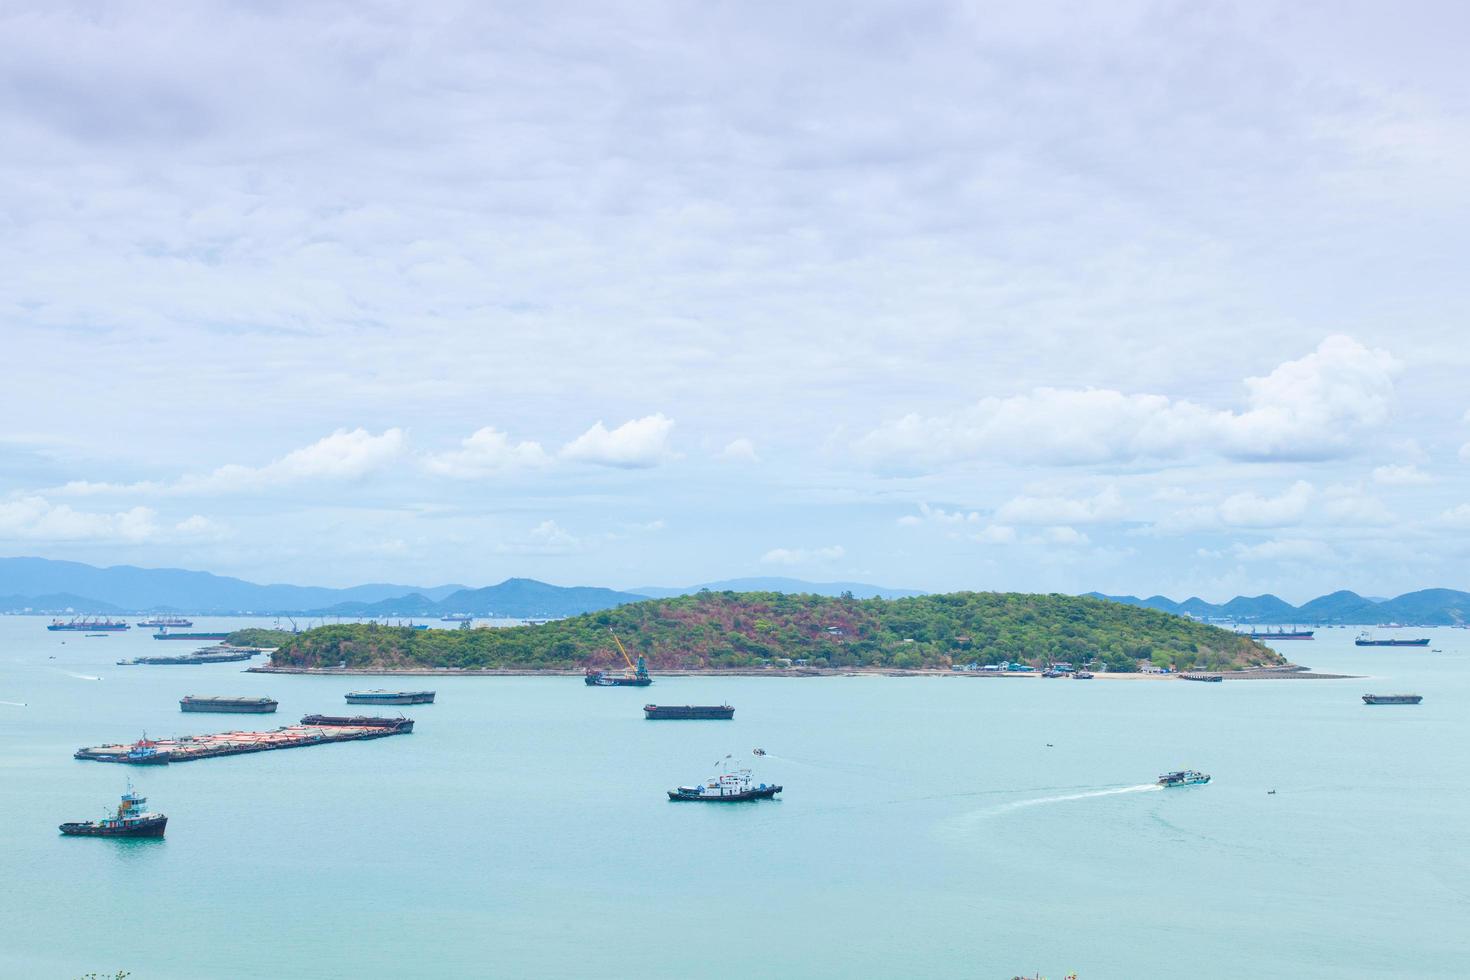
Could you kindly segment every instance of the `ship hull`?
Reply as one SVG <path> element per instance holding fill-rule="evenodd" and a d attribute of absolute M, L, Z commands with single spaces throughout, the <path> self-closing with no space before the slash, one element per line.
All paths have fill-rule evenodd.
<path fill-rule="evenodd" d="M 638 677 L 630 678 L 624 677 L 586 676 L 585 681 L 586 686 L 605 687 L 645 687 L 652 684 L 652 679 L 647 677 Z"/>
<path fill-rule="evenodd" d="M 224 632 L 203 632 L 171 633 L 159 631 L 153 634 L 154 640 L 225 640 L 229 634 Z"/>
<path fill-rule="evenodd" d="M 1362 647 L 1428 647 L 1430 639 L 1401 640 L 1355 640 L 1355 645 Z"/>
<path fill-rule="evenodd" d="M 745 792 L 720 796 L 682 793 L 676 790 L 672 791 L 667 791 L 670 801 L 693 802 L 726 803 L 742 802 L 761 799 L 771 799 L 778 793 L 782 791 L 782 787 L 778 785 L 754 789 Z"/>
<path fill-rule="evenodd" d="M 181 711 L 197 713 L 275 713 L 279 703 L 273 700 L 257 702 L 219 702 L 199 700 L 180 700 Z"/>
<path fill-rule="evenodd" d="M 346 703 L 359 704 L 395 705 L 412 704 L 430 704 L 434 702 L 436 692 L 423 692 L 413 694 L 387 695 L 349 694 L 345 696 Z"/>
<path fill-rule="evenodd" d="M 1399 705 L 1403 704 L 1416 705 L 1422 701 L 1422 696 L 1414 695 L 1369 695 L 1361 696 L 1364 703 L 1370 705 Z"/>
<path fill-rule="evenodd" d="M 46 627 L 48 631 L 97 632 L 105 631 L 110 632 L 118 632 L 127 630 L 131 627 L 127 624 L 80 624 L 76 625 L 66 624 L 53 624 Z"/>
<path fill-rule="evenodd" d="M 93 823 L 65 823 L 59 826 L 59 830 L 63 835 L 74 836 L 108 837 L 121 838 L 163 838 L 168 817 L 160 815 L 156 818 L 141 820 L 131 826 L 121 827 L 111 827 L 99 826 Z"/>
<path fill-rule="evenodd" d="M 646 720 L 727 720 L 733 718 L 734 708 L 729 706 L 671 706 L 645 705 L 644 710 Z"/>

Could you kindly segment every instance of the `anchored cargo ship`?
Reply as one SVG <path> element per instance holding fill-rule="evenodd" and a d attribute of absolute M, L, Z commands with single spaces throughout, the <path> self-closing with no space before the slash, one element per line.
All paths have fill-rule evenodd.
<path fill-rule="evenodd" d="M 1423 699 L 1421 695 L 1407 694 L 1379 695 L 1371 694 L 1365 694 L 1361 697 L 1365 704 L 1374 705 L 1419 704 Z"/>
<path fill-rule="evenodd" d="M 128 630 L 131 626 L 126 622 L 120 620 L 116 621 L 105 618 L 88 618 L 80 617 L 65 621 L 57 619 L 45 628 L 49 631 L 79 631 L 83 632 L 120 631 Z"/>
<path fill-rule="evenodd" d="M 58 828 L 63 835 L 79 836 L 130 837 L 160 838 L 164 836 L 167 818 L 164 814 L 145 811 L 146 798 L 134 792 L 130 783 L 127 790 L 122 796 L 116 813 L 95 821 L 62 823 Z"/>
<path fill-rule="evenodd" d="M 441 622 L 472 622 L 474 618 L 471 614 L 459 613 L 453 613 L 441 617 Z"/>
<path fill-rule="evenodd" d="M 645 718 L 650 720 L 659 719 L 733 719 L 734 707 L 727 705 L 710 706 L 694 705 L 677 706 L 648 704 L 644 706 Z"/>
<path fill-rule="evenodd" d="M 1200 785 L 1209 783 L 1211 779 L 1210 775 L 1193 770 L 1186 770 L 1167 773 L 1159 777 L 1157 784 L 1166 788 L 1195 785 Z"/>
<path fill-rule="evenodd" d="M 165 665 L 218 663 L 244 661 L 259 655 L 261 650 L 257 648 L 227 647 L 202 649 L 186 655 L 146 657 L 117 661 L 117 665 Z"/>
<path fill-rule="evenodd" d="M 1378 647 L 1426 647 L 1430 642 L 1430 638 L 1402 639 L 1374 639 L 1369 633 L 1364 632 L 1355 639 L 1355 645 L 1365 647 L 1371 646 Z"/>
<path fill-rule="evenodd" d="M 154 640 L 224 640 L 228 638 L 229 632 L 169 632 L 167 628 L 162 628 L 153 634 Z"/>
<path fill-rule="evenodd" d="M 181 711 L 188 712 L 228 713 L 274 713 L 279 705 L 276 700 L 266 697 L 186 696 L 180 700 Z"/>
<path fill-rule="evenodd" d="M 155 616 L 151 618 L 139 621 L 138 627 L 165 628 L 188 628 L 194 625 L 191 620 L 180 617 Z"/>
<path fill-rule="evenodd" d="M 711 777 L 698 786 L 681 786 L 667 792 L 670 801 L 737 802 L 760 799 L 771 799 L 784 788 L 779 785 L 755 784 L 750 769 L 736 769 Z"/>
<path fill-rule="evenodd" d="M 222 756 L 327 744 L 335 742 L 373 739 L 413 732 L 413 719 L 309 715 L 302 718 L 301 723 L 264 732 L 230 732 L 153 740 L 144 738 L 130 745 L 116 744 L 80 748 L 74 754 L 75 759 L 126 764 L 166 764 Z"/>
<path fill-rule="evenodd" d="M 433 703 L 435 698 L 435 691 L 399 692 L 394 692 L 382 690 L 351 692 L 344 697 L 348 703 L 359 704 L 426 704 Z"/>
<path fill-rule="evenodd" d="M 1247 636 L 1252 639 L 1259 640 L 1310 640 L 1314 638 L 1315 630 L 1289 630 L 1280 629 L 1272 631 L 1260 631 L 1252 630 Z"/>

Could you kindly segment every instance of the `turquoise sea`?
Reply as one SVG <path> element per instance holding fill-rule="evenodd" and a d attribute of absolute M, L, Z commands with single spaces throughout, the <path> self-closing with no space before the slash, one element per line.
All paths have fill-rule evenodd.
<path fill-rule="evenodd" d="M 1153 978 L 1463 977 L 1470 973 L 1470 784 L 1470 630 L 1430 630 L 1436 651 L 1353 648 L 1354 629 L 1330 629 L 1282 651 L 1320 670 L 1371 675 L 1371 680 L 1190 683 L 956 678 L 663 678 L 650 689 L 587 689 L 578 678 L 346 678 L 252 675 L 233 665 L 120 668 L 117 658 L 157 652 L 146 630 L 99 639 L 46 632 L 41 618 L 0 617 L 0 978 L 63 978 L 123 968 L 135 979 L 427 977 L 1009 977 L 1020 972 L 1094 980 Z M 315 711 L 342 712 L 348 688 L 432 685 L 439 703 L 404 709 L 418 724 L 411 736 L 140 769 L 72 760 L 76 747 L 138 737 L 275 726 Z M 100 815 L 131 778 L 171 820 L 162 842 L 60 838 L 57 823 Z M 726 806 L 667 803 L 665 789 L 706 775 L 726 754 L 757 763 L 757 778 L 786 785 L 779 802 Z M 282 703 L 276 716 L 181 715 L 176 701 L 189 694 L 271 695 Z M 735 704 L 734 722 L 644 722 L 644 701 Z M 1150 785 L 1159 772 L 1186 766 L 1213 773 L 1211 786 L 1161 792 Z M 1364 707 L 1365 691 L 1423 693 L 1420 707 Z M 201 629 L 245 621 L 198 620 Z"/>

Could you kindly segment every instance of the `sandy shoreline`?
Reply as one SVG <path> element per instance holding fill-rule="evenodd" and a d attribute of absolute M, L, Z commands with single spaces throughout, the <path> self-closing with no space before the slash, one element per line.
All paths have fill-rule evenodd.
<path fill-rule="evenodd" d="M 947 670 L 908 670 L 889 668 L 798 668 L 782 669 L 760 668 L 731 668 L 727 669 L 669 669 L 656 672 L 659 677 L 705 676 L 778 677 L 918 677 L 966 679 L 1011 680 L 1040 679 L 1040 673 L 998 672 L 959 672 Z M 340 676 L 523 677 L 582 677 L 582 669 L 450 669 L 430 668 L 390 669 L 282 667 L 263 665 L 246 668 L 247 672 L 259 673 Z M 1357 679 L 1357 675 L 1315 673 L 1303 668 L 1273 668 L 1242 671 L 1219 671 L 1222 680 L 1285 680 L 1294 679 L 1317 680 Z M 1185 677 L 1179 674 L 1115 673 L 1096 673 L 1094 679 L 1112 681 L 1183 681 Z"/>

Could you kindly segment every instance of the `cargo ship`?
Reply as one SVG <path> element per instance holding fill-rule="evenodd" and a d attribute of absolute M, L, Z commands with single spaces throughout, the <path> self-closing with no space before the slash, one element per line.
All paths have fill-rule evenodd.
<path fill-rule="evenodd" d="M 474 615 L 463 613 L 453 613 L 441 617 L 441 622 L 473 622 Z"/>
<path fill-rule="evenodd" d="M 115 813 L 96 821 L 62 823 L 59 828 L 62 835 L 141 838 L 160 838 L 164 836 L 167 818 L 164 814 L 145 811 L 147 798 L 135 793 L 130 783 L 127 790 L 123 795 Z"/>
<path fill-rule="evenodd" d="M 1159 777 L 1157 784 L 1165 788 L 1208 784 L 1211 779 L 1210 775 L 1193 770 L 1187 770 L 1167 773 Z"/>
<path fill-rule="evenodd" d="M 695 786 L 681 786 L 667 792 L 671 801 L 719 802 L 723 803 L 772 798 L 784 789 L 779 785 L 755 784 L 750 769 L 736 769 L 720 773 Z"/>
<path fill-rule="evenodd" d="M 132 744 L 112 744 L 78 749 L 74 754 L 75 759 L 137 765 L 169 764 L 214 757 L 328 744 L 336 742 L 374 739 L 413 732 L 413 719 L 308 715 L 299 724 L 262 732 L 230 732 L 151 740 L 146 737 Z"/>
<path fill-rule="evenodd" d="M 1247 636 L 1255 640 L 1310 640 L 1314 638 L 1315 630 L 1302 630 L 1296 629 L 1288 631 L 1283 629 L 1261 632 L 1253 629 Z"/>
<path fill-rule="evenodd" d="M 349 692 L 345 697 L 346 702 L 356 704 L 430 704 L 434 702 L 435 691 L 397 692 L 382 690 Z"/>
<path fill-rule="evenodd" d="M 1419 704 L 1423 699 L 1421 695 L 1407 694 L 1379 695 L 1371 694 L 1363 694 L 1362 699 L 1365 704 L 1374 705 Z"/>
<path fill-rule="evenodd" d="M 273 713 L 277 710 L 278 702 L 268 697 L 186 696 L 180 700 L 181 710 L 185 712 L 218 713 Z"/>
<path fill-rule="evenodd" d="M 677 706 L 646 704 L 643 709 L 647 720 L 672 719 L 733 719 L 734 707 L 727 705 L 710 706 L 696 705 Z"/>
<path fill-rule="evenodd" d="M 192 621 L 186 618 L 178 617 L 155 616 L 151 618 L 139 621 L 137 625 L 141 627 L 160 628 L 188 628 L 194 625 Z"/>
<path fill-rule="evenodd" d="M 1427 647 L 1430 642 L 1430 638 L 1402 639 L 1375 639 L 1368 632 L 1359 635 L 1355 640 L 1355 646 L 1366 647 Z"/>
<path fill-rule="evenodd" d="M 260 654 L 262 650 L 255 648 L 225 647 L 202 649 L 186 655 L 145 657 L 117 661 L 117 665 L 181 665 L 233 662 L 248 660 Z"/>
<path fill-rule="evenodd" d="M 224 640 L 228 638 L 229 632 L 169 632 L 167 628 L 162 628 L 153 634 L 154 640 Z"/>
<path fill-rule="evenodd" d="M 48 631 L 73 631 L 88 632 L 111 631 L 122 631 L 130 629 L 130 624 L 120 620 L 116 621 L 105 618 L 91 618 L 79 617 L 66 621 L 58 619 L 54 620 L 46 627 Z"/>

